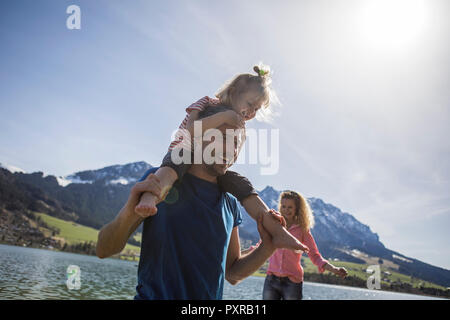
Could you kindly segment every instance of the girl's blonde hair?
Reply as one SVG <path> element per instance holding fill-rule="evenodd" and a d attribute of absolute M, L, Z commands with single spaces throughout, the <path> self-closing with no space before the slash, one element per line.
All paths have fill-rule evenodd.
<path fill-rule="evenodd" d="M 270 121 L 273 114 L 271 107 L 273 105 L 280 105 L 278 98 L 275 91 L 272 87 L 272 72 L 269 66 L 260 63 L 253 68 L 257 75 L 249 74 L 240 74 L 234 77 L 223 85 L 215 95 L 223 104 L 231 106 L 231 100 L 232 90 L 236 90 L 236 94 L 240 94 L 251 88 L 255 88 L 261 92 L 261 96 L 263 100 L 262 106 L 257 113 L 256 118 L 261 121 Z"/>
<path fill-rule="evenodd" d="M 286 199 L 290 199 L 294 200 L 295 206 L 294 223 L 300 226 L 304 232 L 308 232 L 314 225 L 314 218 L 313 213 L 305 197 L 299 193 L 294 191 L 287 190 L 281 193 L 279 199 L 279 203 L 278 212 L 281 208 L 281 200 Z"/>

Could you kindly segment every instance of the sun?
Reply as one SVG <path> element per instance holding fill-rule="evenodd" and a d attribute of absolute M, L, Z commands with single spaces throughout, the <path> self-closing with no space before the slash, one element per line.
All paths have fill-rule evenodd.
<path fill-rule="evenodd" d="M 361 9 L 358 21 L 358 30 L 364 42 L 374 49 L 382 49 L 386 50 L 401 49 L 408 49 L 412 45 L 417 44 L 425 31 L 427 22 L 427 4 L 426 0 L 370 0 L 363 3 Z"/>

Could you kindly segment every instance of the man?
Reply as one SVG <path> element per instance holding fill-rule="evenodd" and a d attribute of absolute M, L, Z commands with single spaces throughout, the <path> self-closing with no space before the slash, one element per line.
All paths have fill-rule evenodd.
<path fill-rule="evenodd" d="M 238 230 L 238 226 L 242 220 L 237 200 L 232 195 L 222 192 L 217 184 L 217 177 L 224 174 L 230 165 L 217 163 L 210 164 L 203 163 L 192 165 L 185 176 L 175 184 L 164 202 L 159 203 L 157 214 L 145 219 L 136 214 L 134 209 L 143 192 L 161 193 L 157 177 L 151 174 L 158 168 L 151 168 L 142 179 L 132 189 L 128 201 L 114 220 L 100 230 L 97 246 L 97 257 L 105 258 L 122 251 L 129 237 L 144 220 L 138 278 L 136 299 L 222 299 L 224 279 L 234 285 L 254 272 L 271 256 L 275 249 L 272 244 L 270 236 L 262 226 L 262 221 L 258 221 L 258 230 L 261 236 L 262 244 L 255 250 L 248 254 L 241 256 Z M 218 129 L 225 137 L 226 129 L 240 129 L 223 123 Z M 209 114 L 229 110 L 225 107 L 207 108 Z M 240 145 L 234 143 L 234 154 L 236 159 Z M 224 139 L 222 150 L 226 151 L 226 144 Z M 145 179 L 149 174 L 151 179 Z"/>

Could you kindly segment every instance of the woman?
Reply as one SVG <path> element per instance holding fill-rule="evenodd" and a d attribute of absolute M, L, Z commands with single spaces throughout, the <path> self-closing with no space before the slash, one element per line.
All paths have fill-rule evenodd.
<path fill-rule="evenodd" d="M 313 226 L 314 222 L 312 211 L 306 199 L 299 193 L 292 191 L 285 191 L 280 195 L 279 206 L 279 210 L 286 221 L 286 229 L 300 241 L 309 248 L 308 255 L 311 260 L 318 268 L 319 272 L 323 272 L 327 270 L 343 278 L 347 276 L 347 272 L 345 268 L 338 268 L 334 266 L 326 260 L 322 258 L 318 250 L 310 230 Z M 296 252 L 284 249 L 277 249 L 270 258 L 263 290 L 263 300 L 302 300 L 303 276 L 303 269 L 301 265 L 301 257 L 303 252 Z"/>

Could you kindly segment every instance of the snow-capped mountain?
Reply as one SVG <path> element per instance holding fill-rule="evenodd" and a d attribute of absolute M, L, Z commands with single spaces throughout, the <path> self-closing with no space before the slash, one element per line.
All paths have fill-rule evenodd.
<path fill-rule="evenodd" d="M 336 251 L 335 248 L 340 248 L 357 249 L 370 252 L 384 249 L 384 245 L 380 242 L 377 234 L 372 232 L 370 227 L 360 222 L 351 215 L 342 211 L 338 208 L 318 198 L 307 198 L 308 202 L 313 212 L 315 220 L 315 224 L 311 231 L 318 243 L 327 243 L 325 253 L 330 256 L 346 256 L 347 259 L 356 260 L 355 257 L 348 257 L 344 251 Z M 260 196 L 269 207 L 277 210 L 279 197 L 282 192 L 275 190 L 272 186 L 268 186 L 258 193 Z M 259 238 L 255 223 L 242 207 L 240 208 L 245 212 L 242 227 L 252 240 Z"/>
<path fill-rule="evenodd" d="M 346 261 L 361 263 L 375 264 L 379 263 L 379 259 L 396 266 L 400 272 L 408 275 L 417 277 L 447 286 L 450 285 L 450 271 L 430 265 L 413 258 L 407 257 L 399 253 L 386 248 L 380 241 L 378 235 L 371 230 L 370 227 L 362 223 L 350 214 L 342 211 L 338 208 L 318 198 L 311 197 L 307 199 L 313 212 L 315 220 L 315 224 L 311 231 L 321 254 L 327 258 L 337 258 Z M 241 206 L 243 213 L 243 221 L 240 227 L 240 235 L 248 238 L 254 241 L 260 238 L 256 228 L 256 224 Z M 277 209 L 279 196 L 281 192 L 269 186 L 258 193 L 259 195 L 270 208 Z"/>
<path fill-rule="evenodd" d="M 60 185 L 64 187 L 72 183 L 77 184 L 96 183 L 100 182 L 106 185 L 113 184 L 121 184 L 126 185 L 130 183 L 134 183 L 152 166 L 145 162 L 139 162 L 131 163 L 123 165 L 115 165 L 96 170 L 89 170 L 77 172 L 64 177 L 58 177 L 57 180 Z"/>
<path fill-rule="evenodd" d="M 18 167 L 4 163 L 0 163 L 0 168 L 3 168 L 11 172 L 12 173 L 18 172 L 25 173 L 25 170 L 22 169 Z"/>
<path fill-rule="evenodd" d="M 370 227 L 360 222 L 351 215 L 342 211 L 338 208 L 325 202 L 318 198 L 309 198 L 308 201 L 314 213 L 315 221 L 316 223 L 313 230 L 317 238 L 323 238 L 323 240 L 332 241 L 346 245 L 350 247 L 355 247 L 356 245 L 364 247 L 365 245 L 370 244 L 384 248 L 383 244 L 380 242 L 377 234 L 371 231 Z"/>

